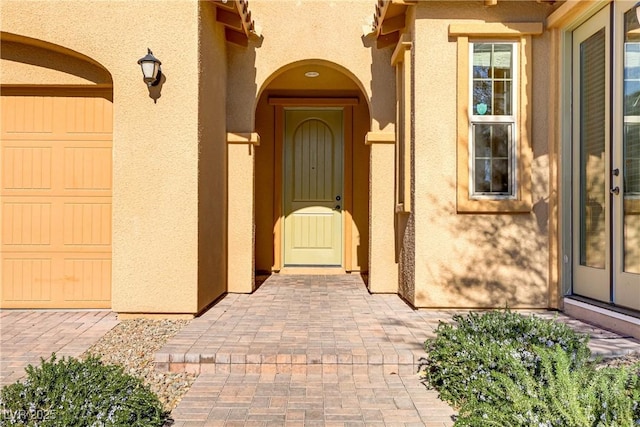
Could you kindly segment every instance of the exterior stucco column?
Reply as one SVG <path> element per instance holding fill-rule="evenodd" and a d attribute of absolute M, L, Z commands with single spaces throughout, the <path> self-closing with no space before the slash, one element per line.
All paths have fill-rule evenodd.
<path fill-rule="evenodd" d="M 394 224 L 395 216 L 394 179 L 395 132 L 368 132 L 365 141 L 370 147 L 370 213 L 369 228 L 370 232 L 369 279 L 369 291 L 376 293 L 398 293 L 398 266 L 395 254 L 395 228 Z"/>
<path fill-rule="evenodd" d="M 255 217 L 254 195 L 255 187 L 255 153 L 254 146 L 259 145 L 260 139 L 258 133 L 227 133 L 228 153 L 228 168 L 229 172 L 228 183 L 228 255 L 227 259 L 228 271 L 228 292 L 237 293 L 251 293 L 254 289 L 254 275 Z"/>

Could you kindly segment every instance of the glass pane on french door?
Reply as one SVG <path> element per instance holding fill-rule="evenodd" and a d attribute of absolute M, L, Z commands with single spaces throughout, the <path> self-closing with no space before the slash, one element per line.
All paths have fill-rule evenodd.
<path fill-rule="evenodd" d="M 610 108 L 610 51 L 609 47 L 610 33 L 609 7 L 606 7 L 573 32 L 573 87 L 574 99 L 573 174 L 574 178 L 573 189 L 573 274 L 573 293 L 606 302 L 610 301 L 611 294 L 610 279 L 610 208 L 608 169 L 610 136 L 609 138 Z"/>
<path fill-rule="evenodd" d="M 603 269 L 606 264 L 607 250 L 605 205 L 608 192 L 605 186 L 605 174 L 606 130 L 603 126 L 606 118 L 606 69 L 607 63 L 605 55 L 606 30 L 602 28 L 580 44 L 580 123 L 579 146 L 580 192 L 580 265 Z"/>
<path fill-rule="evenodd" d="M 631 273 L 640 274 L 640 25 L 635 7 L 625 13 L 624 18 L 625 23 L 624 60 L 624 117 L 623 140 L 621 168 L 622 185 L 621 189 L 623 198 L 622 208 L 623 231 L 622 236 L 624 240 L 623 249 L 623 271 Z"/>
<path fill-rule="evenodd" d="M 622 93 L 618 98 L 622 100 L 614 111 L 615 117 L 620 117 L 612 152 L 612 187 L 614 232 L 613 253 L 614 263 L 613 286 L 614 302 L 619 305 L 640 310 L 640 25 L 635 1 L 624 1 L 617 4 L 615 21 L 620 31 L 621 39 L 616 40 L 617 49 L 622 60 L 622 66 L 617 71 Z"/>

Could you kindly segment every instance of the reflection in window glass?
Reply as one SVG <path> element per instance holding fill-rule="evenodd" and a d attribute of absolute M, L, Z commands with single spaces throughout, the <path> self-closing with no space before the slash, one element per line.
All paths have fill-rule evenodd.
<path fill-rule="evenodd" d="M 623 158 L 620 166 L 622 177 L 622 205 L 623 237 L 623 268 L 625 272 L 640 274 L 640 25 L 637 18 L 636 8 L 632 8 L 625 14 L 624 75 L 623 92 L 624 96 L 623 149 Z"/>
<path fill-rule="evenodd" d="M 474 191 L 478 194 L 483 193 L 496 194 L 509 194 L 511 185 L 510 172 L 511 157 L 510 142 L 511 126 L 508 124 L 475 124 L 474 129 L 475 151 L 474 149 L 475 185 Z"/>
<path fill-rule="evenodd" d="M 474 114 L 483 115 L 513 115 L 511 101 L 512 97 L 513 53 L 513 44 L 507 43 L 477 44 L 473 44 L 473 96 Z"/>

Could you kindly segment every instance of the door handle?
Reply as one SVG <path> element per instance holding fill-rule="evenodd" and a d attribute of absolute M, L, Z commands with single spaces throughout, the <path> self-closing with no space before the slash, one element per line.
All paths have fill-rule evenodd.
<path fill-rule="evenodd" d="M 341 208 L 341 206 L 340 205 L 336 205 L 334 209 L 335 210 L 340 210 Z"/>
<path fill-rule="evenodd" d="M 610 193 L 614 195 L 619 195 L 620 191 L 620 188 L 617 186 L 615 187 L 611 189 L 610 188 Z"/>

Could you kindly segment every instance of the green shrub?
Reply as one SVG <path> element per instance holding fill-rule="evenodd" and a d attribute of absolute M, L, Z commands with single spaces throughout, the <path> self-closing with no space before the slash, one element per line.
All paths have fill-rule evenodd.
<path fill-rule="evenodd" d="M 569 355 L 571 369 L 575 369 L 585 364 L 589 359 L 588 336 L 578 334 L 564 324 L 532 316 L 525 316 L 507 311 L 489 311 L 483 314 L 471 313 L 466 316 L 458 315 L 453 317 L 454 324 L 441 322 L 436 330 L 437 337 L 424 343 L 427 356 L 421 360 L 420 371 L 427 385 L 438 390 L 442 399 L 455 406 L 460 406 L 472 395 L 479 396 L 483 391 L 473 385 L 479 379 L 492 380 L 491 372 L 508 373 L 512 360 L 516 360 L 522 368 L 536 376 L 541 371 L 540 360 L 537 349 L 559 347 Z"/>
<path fill-rule="evenodd" d="M 36 368 L 30 365 L 26 368 L 27 377 L 22 381 L 3 387 L 0 393 L 0 425 L 17 425 L 46 427 L 61 426 L 162 426 L 166 416 L 158 399 L 139 379 L 124 373 L 121 367 L 113 365 L 103 365 L 98 358 L 91 356 L 83 361 L 72 358 L 57 360 L 54 353 L 49 361 L 42 360 L 41 366 Z"/>
<path fill-rule="evenodd" d="M 630 427 L 640 424 L 640 409 L 638 405 L 640 394 L 638 374 L 630 369 L 608 368 L 596 370 L 590 364 L 573 370 L 570 356 L 563 350 L 558 347 L 552 349 L 537 349 L 541 369 L 537 377 L 514 357 L 507 357 L 504 361 L 507 372 L 492 372 L 489 378 L 481 378 L 474 383 L 474 387 L 483 390 L 481 394 L 473 395 L 462 405 L 455 427 L 499 426 L 503 427 L 528 426 L 550 427 L 554 426 L 571 427 Z"/>

